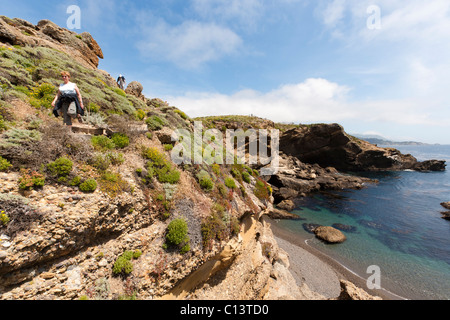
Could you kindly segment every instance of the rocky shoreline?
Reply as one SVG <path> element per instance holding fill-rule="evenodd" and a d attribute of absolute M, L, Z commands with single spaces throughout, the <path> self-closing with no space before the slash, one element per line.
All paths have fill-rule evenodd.
<path fill-rule="evenodd" d="M 450 200 L 449 202 L 445 202 L 441 203 L 441 206 L 448 210 L 449 210 L 449 211 L 442 212 L 442 218 L 446 220 L 450 220 L 450 204 Z"/>
<path fill-rule="evenodd" d="M 422 171 L 444 171 L 446 166 L 445 161 L 441 160 L 429 160 L 421 162 L 410 154 L 403 155 L 399 150 L 392 148 L 382 148 L 347 134 L 342 126 L 338 124 L 315 124 L 317 125 L 304 126 L 286 131 L 280 138 L 280 150 L 288 156 L 292 156 L 305 163 L 316 164 L 323 168 L 332 167 L 342 172 L 383 171 L 411 170 Z"/>
<path fill-rule="evenodd" d="M 321 252 L 304 243 L 306 239 L 302 239 L 296 234 L 290 232 L 278 226 L 276 221 L 269 219 L 269 222 L 274 235 L 280 247 L 288 253 L 291 262 L 290 269 L 291 273 L 296 277 L 297 283 L 304 281 L 309 285 L 311 289 L 327 297 L 332 300 L 348 300 L 348 290 L 355 292 L 352 299 L 357 300 L 402 300 L 406 299 L 385 290 L 372 290 L 367 288 L 366 281 Z M 340 287 L 340 292 L 337 291 Z"/>

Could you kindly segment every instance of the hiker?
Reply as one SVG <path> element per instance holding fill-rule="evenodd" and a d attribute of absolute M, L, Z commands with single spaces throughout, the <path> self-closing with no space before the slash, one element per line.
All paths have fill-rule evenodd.
<path fill-rule="evenodd" d="M 126 82 L 125 77 L 121 74 L 120 74 L 117 80 L 117 83 L 120 89 L 124 90 L 124 86 Z"/>
<path fill-rule="evenodd" d="M 64 83 L 60 85 L 58 92 L 55 98 L 52 103 L 53 108 L 54 106 L 53 112 L 56 117 L 62 115 L 64 124 L 70 127 L 72 126 L 72 118 L 79 117 L 79 121 L 81 121 L 81 116 L 84 115 L 84 107 L 83 102 L 80 91 L 75 83 L 70 82 L 70 74 L 65 71 L 61 72 Z"/>

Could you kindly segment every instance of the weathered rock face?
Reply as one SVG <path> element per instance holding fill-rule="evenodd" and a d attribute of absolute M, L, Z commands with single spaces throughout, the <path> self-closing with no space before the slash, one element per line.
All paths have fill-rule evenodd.
<path fill-rule="evenodd" d="M 145 98 L 142 94 L 143 88 L 142 84 L 136 81 L 132 81 L 134 82 L 129 83 L 125 91 L 128 95 L 129 94 L 136 96 L 138 98 L 145 99 Z"/>
<path fill-rule="evenodd" d="M 301 220 L 301 216 L 300 218 L 299 216 L 289 212 L 281 209 L 274 208 L 270 210 L 269 210 L 267 214 L 271 219 L 276 219 L 295 220 Z"/>
<path fill-rule="evenodd" d="M 341 243 L 345 241 L 346 240 L 346 236 L 340 231 L 332 227 L 325 226 L 321 226 L 314 229 L 315 236 L 322 240 L 328 243 Z"/>
<path fill-rule="evenodd" d="M 280 150 L 286 154 L 293 156 L 306 163 L 317 164 L 323 167 L 334 167 L 339 170 L 348 171 L 402 170 L 409 169 L 416 170 L 427 170 L 438 171 L 445 170 L 445 161 L 435 161 L 437 160 L 420 163 L 411 155 L 403 155 L 398 150 L 391 148 L 381 148 L 362 140 L 357 139 L 346 134 L 342 126 L 335 124 L 319 124 L 310 126 L 298 128 L 287 131 L 280 137 Z"/>
<path fill-rule="evenodd" d="M 267 178 L 273 189 L 273 195 L 275 199 L 275 203 L 280 203 L 286 200 L 291 200 L 313 192 L 329 190 L 360 189 L 366 184 L 375 182 L 369 179 L 340 173 L 335 169 L 331 167 L 323 168 L 316 164 L 313 165 L 304 163 L 298 159 L 294 157 L 281 154 L 278 172 L 274 175 Z"/>
<path fill-rule="evenodd" d="M 15 45 L 35 47 L 47 47 L 59 50 L 65 52 L 84 65 L 93 68 L 97 68 L 99 63 L 99 58 L 103 60 L 103 54 L 101 48 L 89 33 L 85 32 L 79 35 L 76 33 L 60 27 L 48 20 L 40 20 L 36 26 L 22 19 L 11 19 L 2 16 L 0 19 L 0 42 L 11 45 Z"/>
<path fill-rule="evenodd" d="M 369 294 L 365 291 L 364 290 L 357 287 L 352 283 L 348 281 L 344 280 L 340 280 L 341 288 L 341 293 L 337 300 L 382 300 L 381 298 L 377 296 L 373 296 Z"/>

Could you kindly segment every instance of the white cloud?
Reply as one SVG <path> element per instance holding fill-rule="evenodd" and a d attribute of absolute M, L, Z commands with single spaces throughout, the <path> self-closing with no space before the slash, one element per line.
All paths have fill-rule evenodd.
<path fill-rule="evenodd" d="M 144 27 L 142 35 L 145 38 L 139 42 L 138 47 L 142 54 L 147 57 L 158 60 L 168 61 L 174 63 L 181 68 L 190 69 L 194 69 L 199 67 L 205 63 L 218 60 L 222 58 L 236 53 L 242 44 L 242 39 L 235 33 L 231 30 L 213 23 L 204 23 L 196 21 L 188 20 L 174 27 L 162 20 L 153 25 Z"/>
<path fill-rule="evenodd" d="M 351 88 L 319 78 L 312 78 L 297 84 L 287 84 L 268 92 L 263 92 L 247 89 L 228 95 L 218 93 L 196 92 L 188 93 L 183 96 L 166 98 L 170 103 L 182 109 L 191 117 L 226 115 L 253 115 L 279 122 L 309 123 L 354 121 L 358 123 L 390 123 L 394 125 L 419 125 L 446 126 L 439 117 L 433 119 L 433 113 L 424 108 L 424 101 L 413 99 L 352 101 L 350 96 Z"/>
<path fill-rule="evenodd" d="M 215 115 L 232 114 L 248 115 L 252 114 L 281 122 L 293 122 L 336 121 L 344 117 L 352 115 L 347 113 L 344 101 L 349 88 L 328 81 L 324 79 L 308 79 L 302 83 L 285 85 L 266 93 L 248 89 L 240 91 L 231 95 L 226 95 L 218 93 L 189 93 L 184 96 L 167 98 L 169 101 L 183 109 L 192 117 Z"/>
<path fill-rule="evenodd" d="M 375 41 L 379 43 L 386 41 L 418 44 L 439 42 L 450 37 L 450 2 L 446 0 L 431 0 L 427 1 L 419 0 L 400 1 L 384 0 L 373 1 L 369 0 L 335 0 L 331 2 L 322 2 L 317 8 L 319 18 L 325 27 L 330 31 L 333 36 L 340 35 L 342 40 L 357 45 Z M 380 9 L 381 17 L 381 28 L 377 30 L 372 30 L 367 27 L 367 22 L 373 15 L 366 10 L 373 5 Z"/>

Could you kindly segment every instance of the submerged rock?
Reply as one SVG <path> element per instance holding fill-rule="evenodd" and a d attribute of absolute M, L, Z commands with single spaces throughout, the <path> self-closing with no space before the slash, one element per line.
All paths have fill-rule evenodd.
<path fill-rule="evenodd" d="M 322 225 L 311 223 L 305 223 L 302 225 L 304 230 L 312 234 L 314 234 L 315 229 L 321 226 Z"/>
<path fill-rule="evenodd" d="M 338 223 L 336 223 L 331 226 L 339 230 L 349 232 L 356 232 L 357 228 L 354 226 L 346 225 Z"/>

